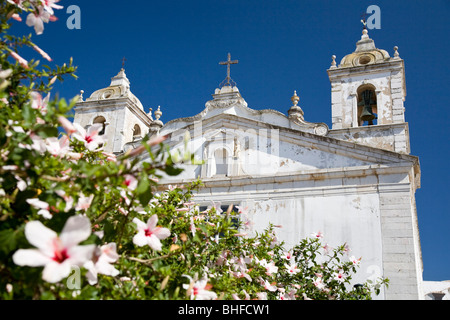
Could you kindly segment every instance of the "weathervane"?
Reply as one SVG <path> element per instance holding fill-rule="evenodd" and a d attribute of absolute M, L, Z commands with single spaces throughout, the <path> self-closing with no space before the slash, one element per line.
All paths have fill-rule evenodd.
<path fill-rule="evenodd" d="M 367 17 L 368 15 L 365 11 L 362 15 L 361 13 L 361 22 L 363 25 L 363 29 L 367 29 Z"/>
<path fill-rule="evenodd" d="M 122 59 L 122 69 L 124 69 L 124 67 L 126 59 L 124 56 Z"/>
<path fill-rule="evenodd" d="M 230 68 L 231 64 L 236 64 L 240 61 L 236 60 L 231 61 L 231 55 L 232 54 L 228 53 L 227 61 L 223 62 L 219 62 L 220 65 L 227 65 L 227 76 L 225 80 L 220 84 L 220 87 L 227 85 L 231 86 L 236 84 L 235 83 L 231 78 L 230 75 Z"/>

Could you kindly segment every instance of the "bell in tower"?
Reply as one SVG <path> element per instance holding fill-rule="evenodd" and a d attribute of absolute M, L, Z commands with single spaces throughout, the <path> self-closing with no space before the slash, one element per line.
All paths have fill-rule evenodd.
<path fill-rule="evenodd" d="M 360 118 L 363 122 L 368 122 L 368 125 L 373 125 L 373 120 L 377 118 L 375 114 L 373 112 L 373 107 L 376 107 L 376 101 L 372 99 L 373 94 L 373 90 L 366 90 L 361 93 L 362 99 L 358 104 L 358 106 L 363 106 L 363 109 Z"/>

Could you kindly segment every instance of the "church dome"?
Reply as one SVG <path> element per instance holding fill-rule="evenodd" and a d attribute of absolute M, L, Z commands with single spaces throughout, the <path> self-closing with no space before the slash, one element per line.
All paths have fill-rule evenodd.
<path fill-rule="evenodd" d="M 362 66 L 384 62 L 390 59 L 389 53 L 384 50 L 376 48 L 373 39 L 369 38 L 367 29 L 363 29 L 363 33 L 361 39 L 356 44 L 356 49 L 354 52 L 343 57 L 339 66 L 339 68 Z"/>
<path fill-rule="evenodd" d="M 126 97 L 133 101 L 140 109 L 144 109 L 142 104 L 138 98 L 130 91 L 130 83 L 127 77 L 126 78 L 125 70 L 122 68 L 116 76 L 111 79 L 111 83 L 109 87 L 97 90 L 91 94 L 91 95 L 86 101 L 104 100 L 111 99 L 115 99 L 122 98 Z"/>

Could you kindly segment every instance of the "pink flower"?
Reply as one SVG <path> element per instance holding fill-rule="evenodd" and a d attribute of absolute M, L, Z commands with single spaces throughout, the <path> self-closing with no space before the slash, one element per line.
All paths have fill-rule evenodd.
<path fill-rule="evenodd" d="M 110 243 L 96 248 L 92 260 L 87 262 L 84 266 L 88 271 L 86 275 L 88 279 L 88 282 L 92 285 L 97 283 L 98 278 L 98 274 L 102 274 L 110 276 L 117 276 L 120 272 L 110 264 L 117 261 L 119 257 L 116 251 L 116 243 Z"/>
<path fill-rule="evenodd" d="M 32 108 L 38 110 L 43 114 L 45 114 L 47 111 L 47 106 L 49 101 L 50 95 L 49 93 L 43 100 L 40 93 L 33 91 L 32 93 L 31 91 L 31 96 L 32 100 L 31 105 Z"/>
<path fill-rule="evenodd" d="M 60 235 L 45 226 L 39 221 L 32 221 L 26 224 L 25 229 L 25 235 L 30 244 L 36 247 L 36 249 L 19 249 L 13 256 L 14 263 L 20 266 L 24 266 L 37 267 L 44 266 L 43 274 L 42 278 L 47 282 L 54 283 L 59 281 L 69 276 L 73 265 L 81 266 L 91 258 L 96 245 L 88 245 L 78 246 L 79 243 L 87 239 L 91 233 L 90 221 L 87 217 L 79 216 L 72 216 L 66 222 Z"/>
<path fill-rule="evenodd" d="M 19 14 L 15 13 L 14 12 L 11 16 L 11 18 L 12 18 L 17 21 L 21 22 L 22 20 L 22 19 Z"/>
<path fill-rule="evenodd" d="M 127 174 L 123 177 L 125 178 L 124 183 L 127 187 L 127 188 L 131 190 L 135 190 L 138 184 L 138 180 L 132 175 L 131 174 Z"/>
<path fill-rule="evenodd" d="M 27 69 L 28 67 L 28 62 L 18 54 L 14 51 L 10 51 L 11 56 L 24 68 Z"/>
<path fill-rule="evenodd" d="M 47 148 L 46 149 L 45 141 L 39 136 L 32 132 L 30 133 L 30 137 L 32 141 L 31 148 L 41 153 L 43 153 L 45 152 Z"/>
<path fill-rule="evenodd" d="M 80 125 L 76 123 L 73 124 L 77 131 L 77 132 L 73 134 L 73 137 L 80 141 L 84 142 L 86 148 L 92 151 L 98 148 L 100 144 L 104 143 L 105 142 L 101 135 L 100 137 L 99 134 L 100 130 L 101 131 L 103 124 L 99 123 L 93 124 L 87 131 Z"/>
<path fill-rule="evenodd" d="M 300 269 L 298 269 L 296 264 L 294 263 L 296 262 L 289 264 L 291 265 L 285 264 L 285 266 L 286 268 L 288 273 L 291 275 L 294 275 L 300 272 Z"/>
<path fill-rule="evenodd" d="M 6 1 L 14 5 L 23 10 L 24 10 L 24 6 L 23 8 L 22 3 L 26 0 L 8 0 Z"/>
<path fill-rule="evenodd" d="M 70 135 L 76 132 L 78 132 L 77 131 L 73 125 L 68 119 L 63 116 L 59 116 L 58 119 L 58 121 L 64 129 L 68 135 Z"/>
<path fill-rule="evenodd" d="M 237 210 L 238 208 L 238 213 L 245 215 L 249 214 L 248 213 L 248 206 L 244 207 L 240 206 L 236 206 Z"/>
<path fill-rule="evenodd" d="M 182 276 L 186 277 L 190 279 L 190 284 L 183 284 L 183 288 L 187 290 L 187 294 L 190 295 L 190 299 L 193 300 L 212 300 L 217 298 L 217 294 L 215 292 L 211 291 L 208 290 L 209 286 L 207 282 L 207 279 L 204 278 L 194 282 L 194 281 L 190 276 L 184 275 Z"/>
<path fill-rule="evenodd" d="M 341 272 L 343 271 L 337 271 L 334 275 L 334 280 L 338 280 L 337 281 L 342 283 L 343 282 L 345 281 L 345 275 Z"/>
<path fill-rule="evenodd" d="M 150 139 L 147 143 L 147 145 L 151 147 L 152 146 L 157 145 L 161 143 L 168 138 L 168 135 L 164 135 L 166 136 L 157 136 Z M 146 150 L 146 147 L 143 145 L 140 146 L 127 152 L 126 156 L 132 157 L 136 156 L 140 154 Z"/>
<path fill-rule="evenodd" d="M 361 258 L 357 259 L 353 256 L 352 256 L 349 258 L 350 260 L 353 264 L 354 265 L 359 266 L 361 262 Z"/>
<path fill-rule="evenodd" d="M 325 284 L 324 284 L 322 279 L 320 278 L 316 278 L 315 282 L 314 280 L 313 283 L 319 290 L 323 290 L 325 288 Z"/>
<path fill-rule="evenodd" d="M 32 206 L 37 209 L 40 209 L 37 213 L 47 219 L 51 219 L 52 217 L 51 213 L 49 211 L 49 204 L 36 198 L 31 198 L 33 199 L 27 199 L 26 202 L 30 204 Z"/>
<path fill-rule="evenodd" d="M 53 8 L 57 9 L 61 9 L 64 7 L 62 6 L 54 4 L 60 0 L 41 0 L 42 6 L 43 4 L 44 9 L 52 15 L 54 14 Z"/>
<path fill-rule="evenodd" d="M 81 194 L 76 205 L 75 210 L 79 211 L 82 210 L 87 210 L 90 206 L 94 196 L 92 193 L 89 197 L 87 197 L 83 194 Z"/>
<path fill-rule="evenodd" d="M 266 273 L 267 275 L 271 275 L 273 273 L 277 273 L 278 271 L 278 267 L 276 267 L 274 262 L 273 261 L 269 263 L 265 259 L 259 261 L 259 264 L 266 269 Z"/>
<path fill-rule="evenodd" d="M 47 151 L 53 155 L 54 156 L 60 157 L 64 157 L 66 155 L 69 150 L 69 140 L 68 136 L 64 136 L 60 139 L 56 138 L 57 137 L 52 137 L 45 139 Z"/>
<path fill-rule="evenodd" d="M 285 251 L 281 257 L 289 261 L 293 260 L 294 257 L 290 251 L 286 252 Z"/>
<path fill-rule="evenodd" d="M 43 7 L 39 7 L 38 11 L 40 12 L 36 13 L 36 12 L 31 13 L 27 16 L 26 23 L 29 27 L 34 27 L 36 34 L 39 35 L 43 33 L 44 27 L 44 22 L 47 23 L 50 21 L 57 21 L 56 17 L 52 15 L 53 11 L 52 9 L 52 13 L 51 13 L 44 10 Z"/>
<path fill-rule="evenodd" d="M 312 233 L 311 236 L 311 237 L 320 239 L 323 238 L 323 233 L 320 231 L 316 233 Z"/>
<path fill-rule="evenodd" d="M 48 54 L 39 47 L 37 45 L 33 45 L 33 49 L 39 53 L 44 58 L 49 61 L 53 61 L 52 60 Z"/>
<path fill-rule="evenodd" d="M 275 285 L 270 284 L 267 280 L 263 280 L 261 284 L 265 287 L 263 288 L 269 291 L 274 292 L 278 289 L 277 288 Z"/>
<path fill-rule="evenodd" d="M 133 221 L 137 226 L 138 233 L 133 237 L 133 243 L 139 246 L 149 245 L 153 250 L 159 251 L 163 248 L 160 241 L 170 236 L 170 230 L 166 228 L 161 227 L 157 227 L 158 218 L 156 214 L 148 218 L 147 224 L 136 218 L 133 219 Z"/>

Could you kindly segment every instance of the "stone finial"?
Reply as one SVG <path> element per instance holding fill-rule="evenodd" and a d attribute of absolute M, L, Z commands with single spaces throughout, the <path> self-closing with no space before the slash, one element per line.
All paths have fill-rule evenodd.
<path fill-rule="evenodd" d="M 160 111 L 160 107 L 159 105 L 157 111 L 154 112 L 155 118 L 156 120 L 160 120 L 158 119 L 162 116 L 162 112 Z"/>
<path fill-rule="evenodd" d="M 295 119 L 299 119 L 299 118 L 303 120 L 304 111 L 298 106 L 299 99 L 300 100 L 296 92 L 297 91 L 294 91 L 294 95 L 291 98 L 291 100 L 293 104 L 289 110 L 288 109 L 288 114 L 290 118 Z"/>
<path fill-rule="evenodd" d="M 152 117 L 152 108 L 149 108 L 149 110 L 148 115 L 150 119 L 154 119 Z"/>
<path fill-rule="evenodd" d="M 299 96 L 298 98 L 297 94 L 295 89 L 294 94 L 291 98 L 292 103 L 293 101 L 293 106 L 296 107 L 297 107 L 299 100 Z"/>
<path fill-rule="evenodd" d="M 366 39 L 370 38 L 369 37 L 368 32 L 368 30 L 364 28 L 362 32 L 361 40 Z"/>
<path fill-rule="evenodd" d="M 81 102 L 83 102 L 83 96 L 84 90 L 80 90 L 79 99 L 78 101 Z"/>
<path fill-rule="evenodd" d="M 394 57 L 395 59 L 399 59 L 400 58 L 399 55 L 398 50 L 398 46 L 394 46 Z"/>
<path fill-rule="evenodd" d="M 336 68 L 336 59 L 335 61 L 336 57 L 337 56 L 333 55 L 332 55 L 331 59 L 332 57 L 331 68 Z"/>
<path fill-rule="evenodd" d="M 155 119 L 151 122 L 149 130 L 149 135 L 152 136 L 156 134 L 159 134 L 159 130 L 163 127 L 163 122 L 160 120 L 159 120 L 162 114 L 161 110 L 159 105 L 157 111 L 154 112 Z"/>

